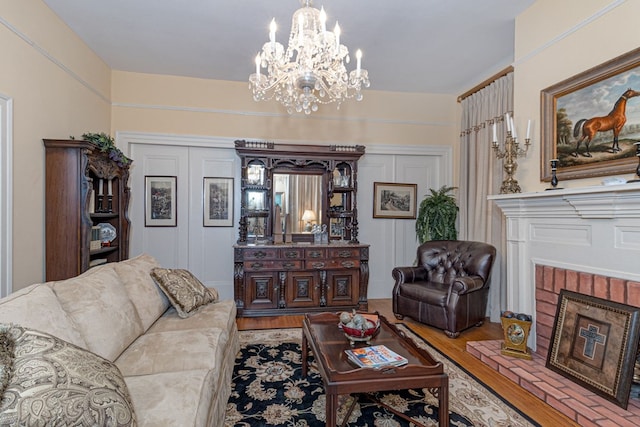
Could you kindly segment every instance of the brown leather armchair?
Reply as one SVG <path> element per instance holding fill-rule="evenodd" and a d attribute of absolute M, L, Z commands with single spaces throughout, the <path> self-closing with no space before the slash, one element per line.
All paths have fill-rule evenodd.
<path fill-rule="evenodd" d="M 418 267 L 395 267 L 392 272 L 395 283 L 392 298 L 394 315 L 399 319 L 409 316 L 415 320 L 443 330 L 451 338 L 459 337 L 461 331 L 475 325 L 480 326 L 484 322 L 489 292 L 489 278 L 496 254 L 496 248 L 487 243 L 468 241 L 428 241 L 417 248 Z"/>

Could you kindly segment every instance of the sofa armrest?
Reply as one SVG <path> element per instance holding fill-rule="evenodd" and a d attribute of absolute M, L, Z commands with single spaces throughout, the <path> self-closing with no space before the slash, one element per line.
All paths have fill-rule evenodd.
<path fill-rule="evenodd" d="M 392 270 L 392 276 L 395 280 L 396 284 L 405 283 L 410 283 L 418 281 L 425 281 L 427 277 L 427 270 L 423 267 L 397 267 Z"/>
<path fill-rule="evenodd" d="M 483 279 L 479 276 L 464 276 L 456 279 L 453 283 L 451 287 L 451 291 L 460 294 L 464 294 L 472 292 L 481 289 L 484 285 Z"/>

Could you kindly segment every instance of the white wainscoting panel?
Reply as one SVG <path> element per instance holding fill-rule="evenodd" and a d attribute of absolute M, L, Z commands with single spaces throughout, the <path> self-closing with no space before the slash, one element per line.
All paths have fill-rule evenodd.
<path fill-rule="evenodd" d="M 450 149 L 439 147 L 373 147 L 367 147 L 367 152 L 358 165 L 358 215 L 360 227 L 359 241 L 371 244 L 369 265 L 370 269 L 368 299 L 390 298 L 394 283 L 391 273 L 394 267 L 413 265 L 416 257 L 417 242 L 415 232 L 415 219 L 399 219 L 373 218 L 373 192 L 374 182 L 383 182 L 417 184 L 417 205 L 432 188 L 437 189 L 446 184 L 451 185 L 452 166 L 450 159 Z"/>
<path fill-rule="evenodd" d="M 116 137 L 117 143 L 134 161 L 131 171 L 130 185 L 132 196 L 130 215 L 132 226 L 130 253 L 132 257 L 144 252 L 154 255 L 164 267 L 187 268 L 206 285 L 216 287 L 223 299 L 233 299 L 233 246 L 236 242 L 240 208 L 240 160 L 236 154 L 233 139 L 119 132 Z M 418 183 L 418 204 L 430 189 L 452 184 L 452 151 L 450 147 L 430 146 L 368 146 L 358 165 L 358 198 L 359 240 L 370 245 L 370 272 L 368 298 L 390 298 L 393 285 L 391 271 L 396 266 L 413 265 L 417 246 L 414 220 L 373 218 L 373 182 Z M 144 227 L 144 175 L 174 175 L 178 177 L 178 227 Z M 203 177 L 234 177 L 234 214 L 233 227 L 203 227 Z M 320 144 L 313 141 L 282 141 L 287 143 Z M 351 141 L 335 141 L 336 144 L 353 145 Z"/>
<path fill-rule="evenodd" d="M 221 298 L 228 299 L 233 298 L 233 252 L 230 246 L 236 241 L 240 207 L 239 193 L 240 189 L 240 160 L 233 149 L 190 147 L 189 152 L 189 181 L 191 185 L 189 209 L 190 218 L 189 223 L 189 270 L 200 272 L 200 280 L 208 286 L 214 287 L 219 291 Z M 234 215 L 231 227 L 204 227 L 204 177 L 234 178 Z"/>
<path fill-rule="evenodd" d="M 189 217 L 188 211 L 189 189 L 189 182 L 188 178 L 189 160 L 188 147 L 162 146 L 132 144 L 129 155 L 134 161 L 131 168 L 129 186 L 131 190 L 131 198 L 129 214 L 131 222 L 130 245 L 130 258 L 144 252 L 152 255 L 164 266 L 174 268 L 184 268 L 188 267 Z M 176 200 L 177 227 L 145 227 L 145 176 L 177 176 Z"/>

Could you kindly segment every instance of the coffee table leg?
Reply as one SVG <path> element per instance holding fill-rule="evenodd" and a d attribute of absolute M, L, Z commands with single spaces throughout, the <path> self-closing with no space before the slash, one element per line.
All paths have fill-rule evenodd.
<path fill-rule="evenodd" d="M 326 394 L 326 427 L 336 427 L 337 412 L 338 394 Z"/>
<path fill-rule="evenodd" d="M 445 377 L 442 382 L 439 393 L 439 425 L 442 427 L 449 427 L 449 421 L 448 398 L 449 394 L 448 387 L 448 377 Z"/>
<path fill-rule="evenodd" d="M 302 376 L 303 378 L 307 376 L 307 372 L 308 366 L 307 367 L 308 350 L 308 346 L 306 334 L 305 334 L 303 330 L 302 335 Z"/>

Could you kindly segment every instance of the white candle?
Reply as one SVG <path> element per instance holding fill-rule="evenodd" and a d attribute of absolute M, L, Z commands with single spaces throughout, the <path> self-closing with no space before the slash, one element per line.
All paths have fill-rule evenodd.
<path fill-rule="evenodd" d="M 497 126 L 495 121 L 494 120 L 493 127 L 493 137 L 492 141 L 497 142 Z"/>
<path fill-rule="evenodd" d="M 258 81 L 260 78 L 260 62 L 261 64 L 260 54 L 258 54 L 255 59 L 256 69 L 256 77 Z"/>
<path fill-rule="evenodd" d="M 337 21 L 335 26 L 334 31 L 336 42 L 336 49 L 339 49 L 340 43 L 340 38 L 341 30 L 339 25 Z"/>
<path fill-rule="evenodd" d="M 304 22 L 304 18 L 303 14 L 298 15 L 298 16 L 299 44 L 302 44 L 303 36 Z"/>
<path fill-rule="evenodd" d="M 108 181 L 108 196 L 112 196 L 112 181 L 110 178 Z"/>
<path fill-rule="evenodd" d="M 99 182 L 98 195 L 102 196 L 103 194 L 103 180 L 101 179 L 99 179 Z"/>
<path fill-rule="evenodd" d="M 320 15 L 321 31 L 324 33 L 326 30 L 326 14 L 323 7 L 321 7 Z"/>
<path fill-rule="evenodd" d="M 276 42 L 275 35 L 277 27 L 275 22 L 275 18 L 273 18 L 270 25 L 270 31 L 269 36 L 272 50 L 276 49 L 275 48 L 275 40 Z"/>
<path fill-rule="evenodd" d="M 517 137 L 515 125 L 512 116 L 511 119 L 511 126 L 513 138 L 516 139 Z"/>
<path fill-rule="evenodd" d="M 510 132 L 511 132 L 511 125 L 509 113 L 506 113 L 505 116 L 505 120 L 507 127 L 507 131 Z"/>
<path fill-rule="evenodd" d="M 526 139 L 530 139 L 530 131 L 531 123 L 531 119 L 529 119 L 528 122 L 527 126 Z"/>
<path fill-rule="evenodd" d="M 359 48 L 356 52 L 356 56 L 357 62 L 356 72 L 357 76 L 360 76 L 361 72 L 361 63 L 362 53 L 360 49 Z"/>

